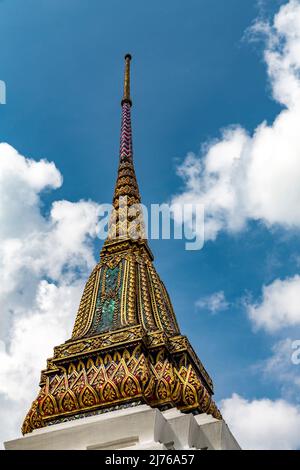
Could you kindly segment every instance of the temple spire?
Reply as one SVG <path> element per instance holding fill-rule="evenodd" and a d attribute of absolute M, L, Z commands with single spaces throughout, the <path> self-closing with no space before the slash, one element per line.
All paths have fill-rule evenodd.
<path fill-rule="evenodd" d="M 22 429 L 24 434 L 38 428 L 118 409 L 144 404 L 163 410 L 174 407 L 185 413 L 207 413 L 221 420 L 221 415 L 213 400 L 213 382 L 185 336 L 181 335 L 168 293 L 153 264 L 153 257 L 146 238 L 140 194 L 134 168 L 131 125 L 130 68 L 131 57 L 128 53 L 125 57 L 125 72 L 118 173 L 113 199 L 113 205 L 107 238 L 102 248 L 99 262 L 94 268 L 84 288 L 71 338 L 55 348 L 53 357 L 47 361 L 47 368 L 41 372 L 40 390 L 25 419 Z"/>
<path fill-rule="evenodd" d="M 132 106 L 132 102 L 130 96 L 130 62 L 132 58 L 131 54 L 126 54 L 125 57 L 125 63 L 124 82 L 124 88 L 123 97 L 121 103 L 122 107 L 124 103 L 129 103 L 131 107 Z"/>
<path fill-rule="evenodd" d="M 140 194 L 134 167 L 133 158 L 132 132 L 131 123 L 131 110 L 132 102 L 130 96 L 130 67 L 131 55 L 126 53 L 125 58 L 124 87 L 123 96 L 121 103 L 122 109 L 119 162 L 118 172 L 113 199 L 113 209 L 110 218 L 108 236 L 105 242 L 102 251 L 103 255 L 106 251 L 107 244 L 114 243 L 118 240 L 125 239 L 145 240 L 145 229 L 142 210 L 139 206 L 141 202 Z M 129 221 L 134 216 L 134 222 Z M 150 254 L 149 246 L 147 248 Z M 153 257 L 151 252 L 150 257 Z"/>

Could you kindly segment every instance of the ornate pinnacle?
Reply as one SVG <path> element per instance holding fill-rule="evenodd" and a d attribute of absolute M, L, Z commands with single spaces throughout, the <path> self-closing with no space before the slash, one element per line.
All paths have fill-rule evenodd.
<path fill-rule="evenodd" d="M 144 404 L 161 409 L 174 408 L 187 412 L 212 414 L 216 419 L 221 419 L 221 415 L 212 399 L 213 385 L 209 376 L 187 340 L 180 332 L 169 296 L 152 263 L 153 257 L 146 241 L 142 211 L 139 207 L 140 196 L 133 163 L 131 124 L 130 73 L 130 55 L 125 55 L 124 95 L 122 101 L 122 117 L 119 168 L 113 201 L 113 208 L 108 237 L 102 249 L 100 261 L 95 267 L 86 285 L 82 296 L 71 339 L 56 348 L 53 357 L 47 361 L 47 369 L 42 372 L 40 384 L 41 389 L 25 419 L 22 430 L 25 435 L 35 429 L 115 409 Z M 136 239 L 133 235 L 141 235 Z"/>
<path fill-rule="evenodd" d="M 113 209 L 110 220 L 108 236 L 101 252 L 103 256 L 106 252 L 107 244 L 114 243 L 122 238 L 123 239 L 146 240 L 142 209 L 139 207 L 141 200 L 139 190 L 134 168 L 133 159 L 132 133 L 131 126 L 131 106 L 132 104 L 130 96 L 130 67 L 131 55 L 126 53 L 125 58 L 124 91 L 122 102 L 122 116 L 118 175 L 115 188 L 113 200 Z M 129 216 L 130 210 L 134 216 L 134 221 L 130 221 Z"/>
<path fill-rule="evenodd" d="M 130 96 L 130 64 L 131 58 L 132 58 L 130 54 L 126 54 L 125 57 L 125 63 L 124 82 L 124 88 L 123 97 L 121 103 L 122 106 L 125 103 L 129 103 L 131 107 L 132 103 Z"/>

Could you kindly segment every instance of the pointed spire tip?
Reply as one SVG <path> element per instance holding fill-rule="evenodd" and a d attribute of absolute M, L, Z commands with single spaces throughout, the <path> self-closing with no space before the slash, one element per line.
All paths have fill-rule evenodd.
<path fill-rule="evenodd" d="M 129 103 L 131 107 L 132 106 L 132 102 L 130 96 L 130 63 L 132 56 L 128 52 L 125 56 L 125 64 L 124 83 L 124 88 L 123 97 L 121 103 L 122 107 L 124 103 Z"/>

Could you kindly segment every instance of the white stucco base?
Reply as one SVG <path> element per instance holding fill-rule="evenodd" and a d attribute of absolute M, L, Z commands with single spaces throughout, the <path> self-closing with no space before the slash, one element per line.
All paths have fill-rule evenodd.
<path fill-rule="evenodd" d="M 190 414 L 184 414 L 175 408 L 163 412 L 146 405 L 141 405 L 131 408 L 108 412 L 100 415 L 83 418 L 51 426 L 33 431 L 32 433 L 18 439 L 9 441 L 4 444 L 6 450 L 56 450 L 61 449 L 74 450 L 138 450 L 147 449 L 151 450 L 192 449 L 227 450 L 236 450 L 241 449 L 225 422 L 217 420 L 210 416 L 205 414 L 194 416 Z"/>

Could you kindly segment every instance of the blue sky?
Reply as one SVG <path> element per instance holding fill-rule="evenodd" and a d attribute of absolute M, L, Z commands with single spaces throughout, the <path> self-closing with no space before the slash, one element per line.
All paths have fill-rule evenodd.
<path fill-rule="evenodd" d="M 271 125 L 284 106 L 272 96 L 272 86 L 263 55 L 265 43 L 251 41 L 245 31 L 260 17 L 269 22 L 287 1 L 224 0 L 167 0 L 161 2 L 77 0 L 2 0 L 0 4 L 0 79 L 7 83 L 7 104 L 0 107 L 0 141 L 8 143 L 24 156 L 36 160 L 44 159 L 55 164 L 63 176 L 63 186 L 42 193 L 39 210 L 47 217 L 54 201 L 63 200 L 73 201 L 90 200 L 99 203 L 111 201 L 117 169 L 120 125 L 120 100 L 122 92 L 123 57 L 126 52 L 132 53 L 132 113 L 135 165 L 144 204 L 162 203 L 185 191 L 184 182 L 175 171 L 190 151 L 202 159 L 201 145 L 214 139 L 222 139 L 222 129 L 236 123 L 251 135 L 258 125 L 264 121 Z M 236 231 L 220 230 L 215 240 L 208 240 L 201 251 L 185 251 L 183 241 L 150 241 L 157 270 L 168 288 L 182 332 L 187 335 L 214 380 L 216 396 L 218 403 L 236 393 L 249 402 L 265 398 L 272 401 L 286 397 L 283 382 L 265 374 L 259 364 L 272 356 L 272 349 L 279 341 L 300 339 L 299 322 L 271 333 L 263 328 L 256 330 L 244 303 L 259 304 L 262 300 L 262 289 L 276 280 L 296 276 L 299 271 L 299 240 L 297 223 L 292 228 L 280 223 L 265 223 L 265 218 L 249 217 L 246 227 Z M 220 291 L 224 292 L 228 308 L 213 314 L 208 307 L 196 308 L 196 301 L 205 299 Z M 102 242 L 93 238 L 93 250 L 97 258 Z M 300 396 L 293 392 L 289 403 L 298 407 Z M 299 366 L 291 369 L 295 377 L 299 374 Z"/>

